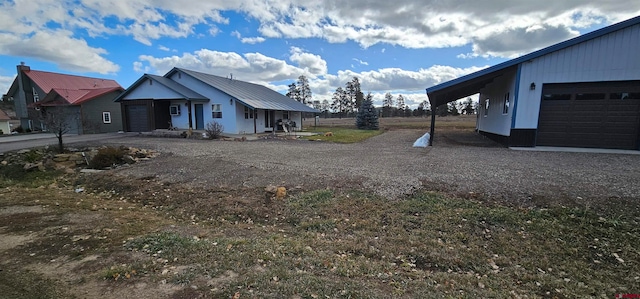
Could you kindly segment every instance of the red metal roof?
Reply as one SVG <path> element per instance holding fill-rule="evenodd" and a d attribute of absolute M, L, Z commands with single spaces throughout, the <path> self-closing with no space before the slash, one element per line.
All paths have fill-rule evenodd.
<path fill-rule="evenodd" d="M 61 105 L 77 105 L 105 94 L 115 91 L 120 91 L 125 90 L 114 80 L 79 76 L 33 70 L 23 71 L 31 80 L 47 94 L 38 105 L 48 106 Z M 68 103 L 63 103 L 56 101 L 57 95 L 64 99 Z"/>
<path fill-rule="evenodd" d="M 46 93 L 49 93 L 53 88 L 77 90 L 86 89 L 93 89 L 112 88 L 116 87 L 123 88 L 114 80 L 79 76 L 64 74 L 32 70 L 23 72 Z"/>
<path fill-rule="evenodd" d="M 0 121 L 3 121 L 10 120 L 10 117 L 2 110 L 0 110 Z"/>

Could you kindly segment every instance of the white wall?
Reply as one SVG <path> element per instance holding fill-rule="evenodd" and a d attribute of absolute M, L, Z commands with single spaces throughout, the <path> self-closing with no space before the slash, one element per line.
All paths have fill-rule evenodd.
<path fill-rule="evenodd" d="M 127 94 L 122 100 L 130 100 L 153 99 L 161 99 L 180 98 L 185 97 L 177 93 L 161 84 L 152 81 L 146 78 L 143 82 L 134 89 Z M 150 82 L 154 82 L 151 85 Z"/>
<path fill-rule="evenodd" d="M 477 130 L 505 136 L 510 136 L 511 123 L 511 119 L 513 111 L 514 95 L 516 76 L 516 72 L 514 71 L 505 74 L 486 86 L 480 91 L 479 98 L 479 106 L 477 126 Z M 505 95 L 508 93 L 509 99 L 509 106 L 507 114 L 502 113 L 505 101 Z M 486 99 L 489 99 L 489 110 L 485 111 L 485 106 Z"/>
<path fill-rule="evenodd" d="M 0 120 L 0 130 L 2 130 L 2 133 L 5 134 L 10 134 L 11 128 L 9 125 L 9 120 L 4 121 L 3 119 L 1 122 Z"/>
<path fill-rule="evenodd" d="M 515 124 L 514 128 L 537 128 L 542 88 L 544 83 L 592 82 L 626 80 L 640 80 L 640 58 L 637 54 L 640 48 L 640 24 L 554 52 L 522 64 Z M 535 91 L 529 88 L 532 81 L 536 86 Z"/>
<path fill-rule="evenodd" d="M 239 130 L 236 124 L 236 118 L 238 114 L 234 113 L 241 104 L 234 100 L 230 102 L 230 96 L 204 83 L 185 74 L 180 74 L 179 70 L 169 78 L 210 99 L 209 102 L 192 102 L 192 122 L 195 129 L 195 104 L 203 104 L 204 125 L 212 121 L 216 121 L 224 126 L 224 132 L 227 133 L 237 134 Z M 222 114 L 222 118 L 212 119 L 212 104 L 221 104 Z M 188 111 L 184 111 L 185 115 Z M 188 126 L 188 118 L 187 120 L 187 128 Z M 251 133 L 254 132 L 252 128 Z"/>

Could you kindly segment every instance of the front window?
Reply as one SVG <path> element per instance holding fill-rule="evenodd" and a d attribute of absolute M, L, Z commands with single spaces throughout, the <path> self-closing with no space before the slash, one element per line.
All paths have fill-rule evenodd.
<path fill-rule="evenodd" d="M 180 105 L 171 105 L 170 108 L 170 115 L 175 116 L 176 116 L 180 115 Z"/>
<path fill-rule="evenodd" d="M 485 118 L 488 114 L 489 109 L 490 105 L 490 100 L 488 97 L 485 101 L 484 117 L 485 115 Z"/>
<path fill-rule="evenodd" d="M 252 119 L 254 118 L 254 114 L 251 108 L 250 110 L 249 107 L 245 106 L 244 109 L 245 119 Z"/>
<path fill-rule="evenodd" d="M 222 118 L 222 113 L 221 104 L 213 104 L 212 107 L 212 118 Z"/>
<path fill-rule="evenodd" d="M 103 112 L 102 115 L 103 123 L 108 124 L 112 123 L 111 122 L 111 116 L 110 112 Z"/>
<path fill-rule="evenodd" d="M 289 111 L 283 111 L 283 119 L 288 120 L 289 118 Z"/>
<path fill-rule="evenodd" d="M 504 99 L 503 105 L 503 109 L 502 113 L 504 114 L 508 114 L 510 103 L 510 94 L 508 93 L 506 93 Z"/>

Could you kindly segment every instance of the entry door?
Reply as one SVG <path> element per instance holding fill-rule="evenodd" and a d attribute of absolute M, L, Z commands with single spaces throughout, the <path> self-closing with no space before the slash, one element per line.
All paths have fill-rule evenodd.
<path fill-rule="evenodd" d="M 196 125 L 195 123 L 196 129 L 197 130 L 203 130 L 204 128 L 204 121 L 203 108 L 203 104 L 195 104 L 195 119 Z"/>
<path fill-rule="evenodd" d="M 273 123 L 275 116 L 275 111 L 271 110 L 265 110 L 265 128 L 273 128 Z"/>

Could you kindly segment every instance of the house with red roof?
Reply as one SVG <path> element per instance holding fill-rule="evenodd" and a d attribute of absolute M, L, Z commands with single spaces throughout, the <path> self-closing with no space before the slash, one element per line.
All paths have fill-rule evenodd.
<path fill-rule="evenodd" d="M 9 123 L 11 119 L 10 118 L 4 111 L 0 109 L 0 134 L 10 134 L 11 128 Z"/>
<path fill-rule="evenodd" d="M 63 107 L 61 116 L 69 119 L 71 134 L 77 134 L 115 132 L 122 130 L 121 106 L 113 100 L 125 90 L 116 81 L 107 79 L 87 77 L 33 70 L 22 62 L 17 68 L 17 75 L 6 96 L 12 97 L 15 104 L 16 117 L 20 120 L 20 125 L 23 129 L 38 130 L 46 130 L 45 126 L 38 121 L 40 114 L 49 107 Z"/>

